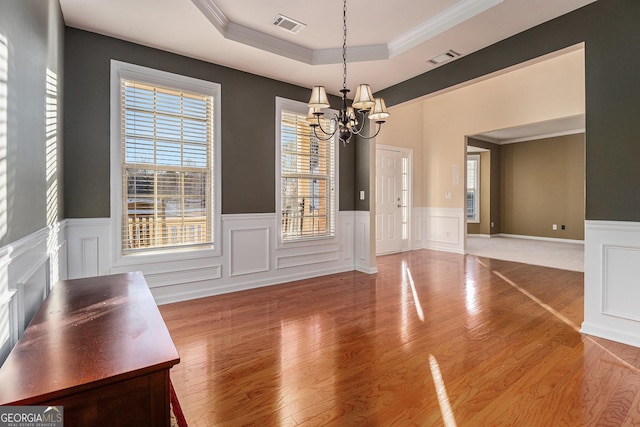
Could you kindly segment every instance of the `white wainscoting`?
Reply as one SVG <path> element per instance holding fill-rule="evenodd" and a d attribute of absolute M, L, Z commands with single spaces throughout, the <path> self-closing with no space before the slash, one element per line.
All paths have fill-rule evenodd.
<path fill-rule="evenodd" d="M 58 223 L 50 227 L 44 228 L 6 246 L 0 248 L 0 365 L 4 362 L 10 351 L 16 343 L 48 294 L 52 286 L 56 281 L 66 278 L 66 270 L 65 223 Z"/>
<path fill-rule="evenodd" d="M 423 208 L 414 208 L 412 211 L 412 249 L 429 249 L 464 254 L 464 246 L 465 226 L 464 209 L 458 208 Z"/>
<path fill-rule="evenodd" d="M 221 248 L 218 254 L 206 251 L 183 252 L 172 257 L 166 253 L 161 256 L 125 257 L 116 264 L 110 233 L 112 233 L 110 219 L 74 219 L 67 222 L 69 249 L 69 276 L 74 278 L 138 270 L 143 272 L 156 301 L 161 304 L 220 294 L 357 269 L 366 265 L 363 271 L 370 272 L 369 237 L 369 212 L 364 213 L 350 211 L 338 213 L 337 237 L 333 239 L 320 239 L 300 244 L 278 244 L 276 214 L 250 214 L 222 215 Z"/>
<path fill-rule="evenodd" d="M 92 218 L 88 219 L 67 219 L 66 224 L 68 248 L 68 277 L 71 279 L 109 274 L 111 266 L 110 253 L 111 243 L 111 221 L 107 218 Z"/>
<path fill-rule="evenodd" d="M 230 271 L 230 276 L 235 276 L 263 272 L 268 272 L 270 269 L 270 261 L 269 257 L 270 253 L 270 229 L 267 225 L 257 228 L 236 228 L 230 229 L 228 234 L 229 238 L 228 264 Z"/>
<path fill-rule="evenodd" d="M 590 220 L 585 222 L 585 305 L 584 319 L 581 332 L 640 347 L 640 223 L 634 222 L 595 221 Z"/>
<path fill-rule="evenodd" d="M 372 258 L 371 237 L 371 230 L 370 221 L 371 215 L 369 211 L 357 211 L 355 214 L 355 232 L 354 237 L 355 245 L 354 249 L 355 265 L 355 270 L 369 274 L 373 274 L 377 273 L 377 268 L 375 262 L 375 256 Z"/>

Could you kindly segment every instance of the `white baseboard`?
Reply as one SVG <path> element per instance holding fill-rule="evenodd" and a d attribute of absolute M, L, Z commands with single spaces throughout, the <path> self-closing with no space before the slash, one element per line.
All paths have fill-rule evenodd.
<path fill-rule="evenodd" d="M 508 238 L 512 238 L 532 240 L 545 241 L 563 243 L 569 243 L 584 244 L 584 240 L 583 240 L 556 238 L 543 237 L 539 236 L 519 235 L 500 233 L 497 235 L 493 235 L 494 237 L 496 236 Z"/>
<path fill-rule="evenodd" d="M 629 345 L 640 348 L 640 335 L 632 332 L 622 331 L 612 328 L 606 327 L 588 322 L 583 322 L 581 326 L 580 332 L 584 334 L 595 336 Z"/>

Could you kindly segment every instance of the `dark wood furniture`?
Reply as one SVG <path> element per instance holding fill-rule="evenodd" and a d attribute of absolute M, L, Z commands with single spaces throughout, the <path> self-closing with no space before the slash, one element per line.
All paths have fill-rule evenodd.
<path fill-rule="evenodd" d="M 0 370 L 0 405 L 64 405 L 65 426 L 169 426 L 169 369 L 180 361 L 178 353 L 142 274 L 130 273 L 62 281 L 56 284 Z"/>

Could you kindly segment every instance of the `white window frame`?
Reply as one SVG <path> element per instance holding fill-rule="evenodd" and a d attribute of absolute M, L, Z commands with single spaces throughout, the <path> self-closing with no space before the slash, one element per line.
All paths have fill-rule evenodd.
<path fill-rule="evenodd" d="M 110 99 L 110 179 L 111 229 L 114 266 L 134 265 L 143 262 L 156 262 L 170 260 L 201 258 L 220 255 L 221 215 L 221 169 L 220 165 L 221 143 L 221 86 L 216 83 L 114 60 L 111 60 Z M 123 254 L 121 229 L 123 213 L 122 198 L 121 118 L 121 79 L 127 79 L 165 87 L 213 96 L 213 125 L 214 129 L 213 140 L 213 195 L 212 244 L 180 248 L 161 248 Z"/>
<path fill-rule="evenodd" d="M 467 162 L 471 160 L 476 163 L 475 172 L 475 186 L 473 189 L 475 197 L 474 198 L 474 214 L 473 218 L 469 218 L 467 212 L 467 195 L 469 190 L 468 185 L 468 175 L 465 181 L 465 215 L 468 223 L 480 223 L 480 179 L 481 177 L 480 173 L 480 169 L 481 159 L 480 154 L 467 154 Z M 469 169 L 467 166 L 467 174 L 469 174 Z"/>
<path fill-rule="evenodd" d="M 333 235 L 323 236 L 307 237 L 291 240 L 283 240 L 282 237 L 281 177 L 282 179 L 281 162 L 281 114 L 283 110 L 306 115 L 308 112 L 308 104 L 301 102 L 279 97 L 276 97 L 276 141 L 275 139 L 276 151 L 275 167 L 276 173 L 276 214 L 277 248 L 305 246 L 310 246 L 316 244 L 319 240 L 323 243 L 336 243 L 338 240 L 339 228 L 337 222 L 338 220 L 339 208 L 339 147 L 337 134 L 331 139 L 334 146 L 334 163 L 333 168 L 334 174 L 333 178 L 334 194 L 335 203 L 330 207 L 333 211 L 332 217 L 334 222 L 333 227 L 334 232 Z M 338 112 L 330 109 L 324 109 L 325 117 L 331 117 Z"/>

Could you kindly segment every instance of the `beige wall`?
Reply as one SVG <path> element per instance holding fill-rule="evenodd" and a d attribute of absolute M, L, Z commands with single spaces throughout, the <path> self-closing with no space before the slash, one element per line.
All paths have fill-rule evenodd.
<path fill-rule="evenodd" d="M 584 197 L 585 163 L 584 134 L 572 135 L 506 145 L 501 146 L 501 233 L 519 235 L 584 240 Z M 557 224 L 558 230 L 552 230 L 552 224 Z M 566 230 L 561 230 L 562 223 L 566 226 Z"/>
<path fill-rule="evenodd" d="M 584 49 L 575 49 L 570 51 L 482 81 L 437 95 L 390 108 L 391 115 L 377 139 L 377 143 L 414 148 L 413 207 L 464 208 L 465 194 L 464 180 L 466 151 L 465 136 L 516 126 L 583 114 L 585 110 Z M 446 191 L 453 193 L 450 199 L 445 198 Z"/>
<path fill-rule="evenodd" d="M 413 151 L 413 174 L 412 178 L 413 196 L 412 205 L 419 207 L 423 206 L 422 198 L 423 192 L 423 172 L 422 168 L 423 148 L 422 105 L 421 101 L 402 105 L 393 109 L 392 114 L 392 118 L 385 123 L 381 132 L 376 138 L 376 144 L 412 149 Z M 375 156 L 375 150 L 373 150 L 373 156 Z M 371 180 L 375 183 L 375 178 Z"/>

